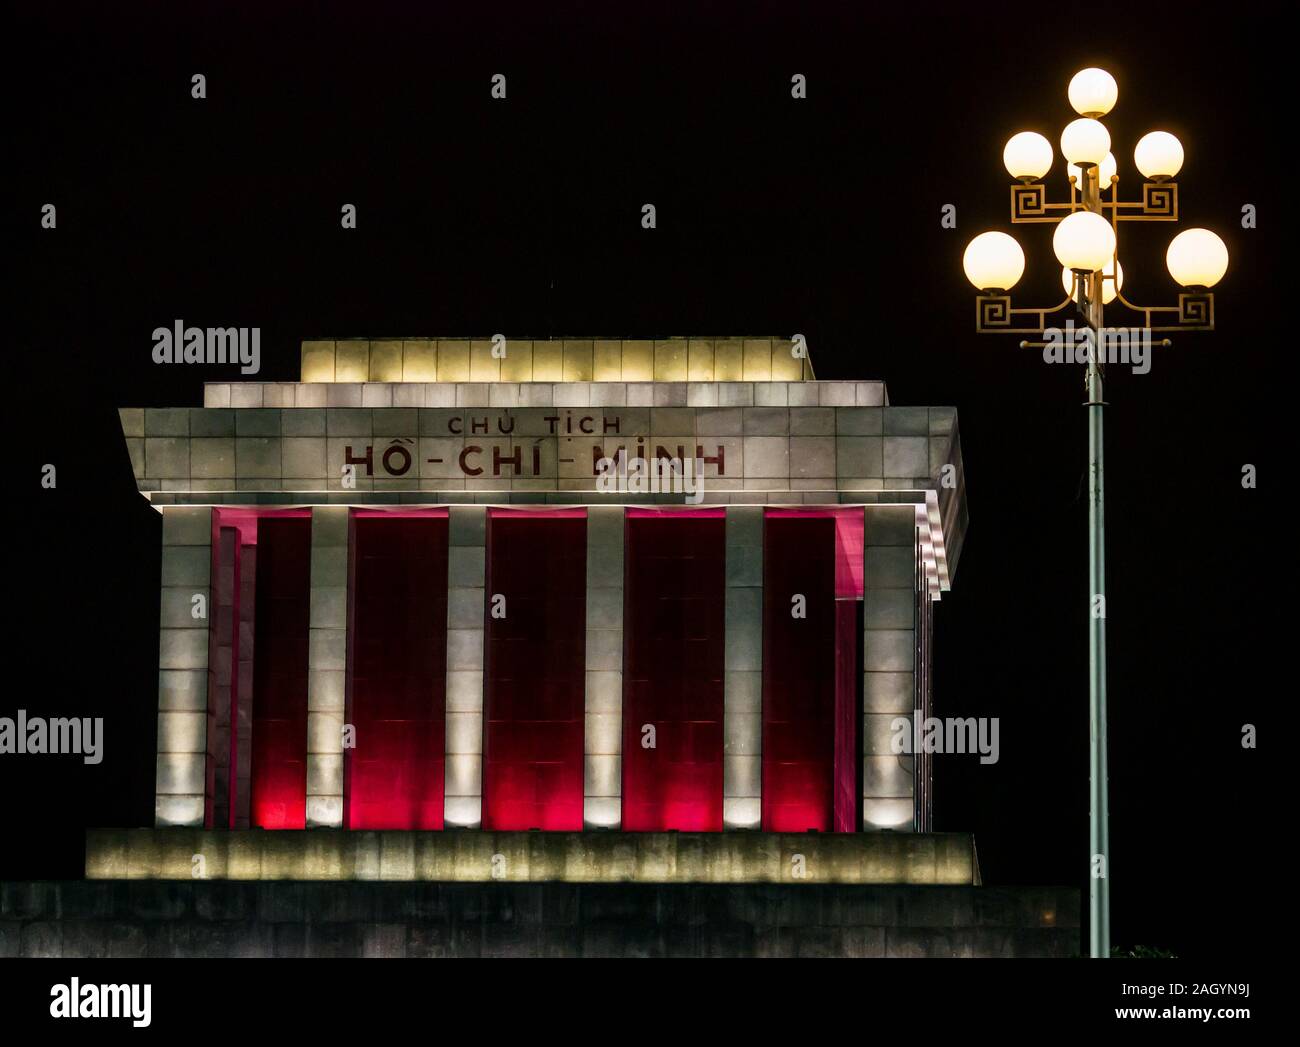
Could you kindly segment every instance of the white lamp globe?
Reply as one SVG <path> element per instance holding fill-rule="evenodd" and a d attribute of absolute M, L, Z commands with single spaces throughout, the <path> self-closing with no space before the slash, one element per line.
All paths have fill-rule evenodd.
<path fill-rule="evenodd" d="M 1102 296 L 1103 304 L 1109 304 L 1117 295 L 1123 284 L 1124 276 L 1122 266 L 1115 260 L 1111 260 L 1102 270 L 1105 279 L 1102 286 Z M 1075 293 L 1075 275 L 1069 268 L 1062 268 L 1062 285 L 1065 292 L 1073 297 Z M 1115 275 L 1115 279 L 1108 279 Z"/>
<path fill-rule="evenodd" d="M 963 257 L 963 268 L 968 279 L 978 290 L 985 291 L 995 290 L 1008 291 L 1017 283 L 1024 271 L 1025 260 L 1023 252 L 1016 240 L 1008 234 L 996 231 L 988 231 L 978 235 L 968 244 Z"/>
<path fill-rule="evenodd" d="M 1134 159 L 1138 169 L 1147 179 L 1156 180 L 1174 177 L 1182 167 L 1184 159 L 1184 152 L 1180 142 L 1173 134 L 1163 131 L 1153 131 L 1143 136 L 1135 146 Z"/>
<path fill-rule="evenodd" d="M 1004 165 L 1013 178 L 1028 180 L 1040 178 L 1050 170 L 1053 159 L 1052 146 L 1046 137 L 1035 132 L 1025 131 L 1013 135 L 1005 145 L 1003 155 Z"/>
<path fill-rule="evenodd" d="M 1116 82 L 1112 75 L 1100 68 L 1092 67 L 1078 71 L 1071 80 L 1068 89 L 1068 96 L 1071 106 L 1083 116 L 1092 117 L 1102 116 L 1109 112 L 1117 102 L 1118 90 Z"/>
<path fill-rule="evenodd" d="M 1110 150 L 1110 137 L 1108 131 L 1099 121 L 1089 118 L 1079 118 L 1067 125 L 1062 133 L 1060 141 L 1061 149 L 1068 162 L 1076 165 L 1091 164 L 1100 164 Z"/>
<path fill-rule="evenodd" d="M 1053 237 L 1053 250 L 1059 262 L 1067 269 L 1089 272 L 1101 270 L 1115 256 L 1116 242 L 1115 233 L 1109 222 L 1098 213 L 1087 211 L 1075 211 L 1058 224 Z"/>
<path fill-rule="evenodd" d="M 1099 166 L 1099 186 L 1103 191 L 1110 186 L 1111 179 L 1117 172 L 1117 163 L 1112 153 L 1108 152 Z M 1075 185 L 1081 189 L 1083 184 L 1082 170 L 1077 164 L 1068 164 L 1068 175 L 1075 177 Z"/>
<path fill-rule="evenodd" d="M 1212 287 L 1220 281 L 1226 272 L 1228 261 L 1228 254 L 1226 246 L 1221 238 L 1210 230 L 1202 228 L 1191 228 L 1180 233 L 1172 240 L 1167 251 L 1166 261 L 1169 272 L 1176 282 L 1185 287 Z"/>

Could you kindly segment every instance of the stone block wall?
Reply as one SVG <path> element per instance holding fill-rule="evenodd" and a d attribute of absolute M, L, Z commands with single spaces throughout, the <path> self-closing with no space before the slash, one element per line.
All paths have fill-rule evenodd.
<path fill-rule="evenodd" d="M 627 396 L 586 397 L 572 404 L 488 403 L 488 387 L 442 406 L 356 406 L 122 409 L 127 442 L 141 492 L 223 493 L 437 491 L 596 491 L 595 460 L 625 447 L 627 454 L 703 457 L 707 491 L 903 491 L 936 489 L 935 477 L 952 456 L 951 408 L 905 408 L 855 403 L 856 383 L 776 383 L 781 390 L 813 394 L 811 403 L 754 405 L 752 396 L 721 406 L 716 397 L 691 397 L 685 384 L 664 403 L 633 405 Z M 766 390 L 766 386 L 723 387 L 727 392 Z M 671 392 L 678 387 L 657 385 L 653 390 Z M 431 387 L 454 393 L 457 387 Z"/>
<path fill-rule="evenodd" d="M 449 828 L 479 826 L 482 816 L 483 726 L 485 630 L 486 508 L 482 506 L 453 506 L 449 514 L 449 547 L 446 711 L 445 825 Z"/>
<path fill-rule="evenodd" d="M 0 957 L 493 957 L 497 956 L 624 957 L 1077 957 L 1081 898 L 1077 890 L 1047 887 L 990 888 L 941 886 L 456 884 L 97 881 L 89 882 L 17 882 L 0 885 Z"/>
<path fill-rule="evenodd" d="M 492 382 L 766 381 L 798 380 L 813 377 L 807 354 L 801 354 L 790 339 L 766 337 L 740 338 L 684 337 L 655 340 L 593 339 L 537 339 L 499 337 L 494 344 L 493 338 L 455 338 L 307 340 L 301 344 L 301 375 L 303 383 Z"/>
<path fill-rule="evenodd" d="M 334 828 L 343 824 L 344 755 L 343 750 L 347 655 L 347 609 L 349 538 L 349 509 L 341 506 L 317 506 L 312 509 L 310 622 L 309 627 L 308 674 L 306 825 Z"/>
<path fill-rule="evenodd" d="M 155 823 L 160 826 L 200 826 L 204 824 L 208 757 L 209 702 L 208 697 L 209 618 L 213 611 L 211 568 L 211 508 L 174 506 L 163 509 L 159 673 L 158 736 L 157 750 Z"/>
<path fill-rule="evenodd" d="M 863 798 L 862 824 L 865 829 L 910 828 L 914 823 L 915 770 L 913 756 L 894 753 L 895 724 L 903 720 L 912 724 L 916 699 L 915 632 L 917 512 L 910 506 L 867 506 L 865 521 L 864 577 Z"/>

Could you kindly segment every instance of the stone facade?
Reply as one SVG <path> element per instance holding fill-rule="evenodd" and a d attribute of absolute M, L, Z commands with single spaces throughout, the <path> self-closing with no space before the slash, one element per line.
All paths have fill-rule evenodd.
<path fill-rule="evenodd" d="M 77 883 L 10 883 L 0 886 L 0 957 L 535 957 L 1070 957 L 1079 955 L 1079 891 L 1037 887 L 1011 888 L 736 884 L 732 885 L 355 883 L 94 881 Z"/>
<path fill-rule="evenodd" d="M 140 492 L 164 515 L 156 827 L 88 833 L 86 882 L 0 885 L 0 956 L 1068 956 L 1079 950 L 1079 893 L 1061 888 L 983 889 L 970 836 L 929 833 L 927 765 L 889 751 L 890 723 L 928 706 L 929 608 L 950 586 L 966 525 L 963 464 L 953 408 L 892 406 L 882 381 L 816 381 L 804 347 L 782 338 L 569 339 L 448 339 L 313 340 L 302 343 L 302 382 L 208 384 L 202 408 L 122 408 L 119 417 Z M 624 450 L 631 459 L 703 459 L 703 505 L 726 506 L 722 833 L 619 833 L 622 767 L 625 506 L 683 504 L 684 494 L 599 490 L 599 462 Z M 583 756 L 583 832 L 483 832 L 485 536 L 490 505 L 585 505 L 587 568 Z M 349 523 L 352 507 L 449 505 L 444 831 L 344 831 L 344 728 L 349 647 Z M 760 833 L 762 815 L 764 506 L 853 506 L 862 535 L 861 829 L 858 833 Z M 222 665 L 234 656 L 191 610 L 197 598 L 227 609 L 234 579 L 212 576 L 213 506 L 309 507 L 311 515 L 305 830 L 202 829 L 213 789 L 212 755 L 226 750 L 232 723 L 221 720 Z"/>
<path fill-rule="evenodd" d="M 211 550 L 211 509 L 206 507 L 182 507 L 164 514 L 163 524 L 159 660 L 159 697 L 155 816 L 157 825 L 192 825 L 204 818 L 207 768 L 209 704 L 208 656 L 209 652 L 209 616 L 212 607 Z M 196 601 L 205 606 L 201 616 L 196 616 Z"/>
<path fill-rule="evenodd" d="M 212 506 L 310 507 L 312 519 L 306 770 L 306 825 L 333 830 L 343 826 L 345 693 L 349 646 L 349 507 L 450 505 L 444 818 L 450 829 L 475 829 L 482 821 L 486 513 L 491 505 L 582 504 L 588 511 L 585 648 L 583 826 L 592 832 L 621 826 L 624 506 L 682 504 L 684 493 L 618 493 L 598 489 L 599 462 L 625 451 L 629 458 L 702 459 L 702 504 L 726 506 L 723 824 L 728 830 L 757 830 L 762 816 L 763 545 L 765 505 L 857 506 L 864 515 L 861 826 L 906 831 L 922 826 L 916 762 L 890 752 L 891 723 L 918 708 L 916 658 L 930 656 L 919 642 L 916 614 L 949 587 L 965 526 L 964 478 L 954 409 L 892 406 L 883 381 L 815 381 L 807 356 L 785 338 L 509 340 L 473 339 L 310 340 L 302 344 L 302 382 L 209 384 L 201 408 L 123 408 L 119 414 L 139 489 L 164 515 L 157 827 L 202 827 L 211 795 L 211 751 L 224 752 L 230 728 L 210 707 L 205 622 L 187 617 L 187 602 L 209 591 Z"/>
<path fill-rule="evenodd" d="M 174 493 L 360 491 L 596 491 L 593 451 L 637 453 L 703 457 L 710 490 L 732 491 L 928 490 L 948 458 L 953 435 L 953 409 L 854 405 L 855 383 L 792 383 L 790 388 L 825 395 L 831 386 L 843 392 L 846 403 L 797 405 L 693 404 L 685 397 L 666 397 L 670 404 L 631 406 L 604 397 L 567 405 L 501 406 L 487 403 L 490 386 L 458 407 L 227 407 L 123 409 L 121 416 L 141 492 Z M 354 486 L 348 486 L 343 466 L 355 465 Z"/>
<path fill-rule="evenodd" d="M 348 511 L 345 507 L 317 506 L 312 513 L 310 636 L 308 659 L 307 772 L 307 797 L 306 816 L 308 827 L 338 827 L 343 821 L 344 758 L 342 732 L 345 714 L 345 684 L 347 647 Z"/>
<path fill-rule="evenodd" d="M 506 383 L 667 382 L 684 381 L 767 382 L 812 379 L 809 354 L 789 339 L 768 337 L 731 338 L 685 337 L 654 340 L 600 339 L 518 339 L 499 335 L 492 338 L 351 339 L 303 341 L 301 349 L 301 375 L 304 383 L 352 384 L 357 383 Z"/>
<path fill-rule="evenodd" d="M 401 880 L 543 882 L 728 882 L 882 884 L 978 884 L 979 872 L 972 837 L 958 833 L 647 833 L 523 832 L 444 829 L 439 831 L 291 830 L 207 830 L 170 827 L 164 829 L 92 830 L 87 835 L 86 875 L 92 879 L 193 879 L 198 855 L 203 878 L 242 880 Z"/>

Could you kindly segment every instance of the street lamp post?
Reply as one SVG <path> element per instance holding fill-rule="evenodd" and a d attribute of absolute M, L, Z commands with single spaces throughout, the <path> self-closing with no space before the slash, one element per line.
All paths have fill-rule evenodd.
<path fill-rule="evenodd" d="M 1074 305 L 1085 326 L 1085 388 L 1089 435 L 1089 561 L 1090 905 L 1089 952 L 1094 959 L 1108 957 L 1110 945 L 1106 658 L 1103 382 L 1107 352 L 1116 341 L 1104 324 L 1104 305 L 1114 301 L 1140 317 L 1146 332 L 1201 331 L 1214 329 L 1214 297 L 1210 289 L 1226 272 L 1227 252 L 1222 240 L 1208 229 L 1188 229 L 1174 238 L 1165 257 L 1170 274 L 1182 287 L 1176 306 L 1138 306 L 1123 296 L 1124 273 L 1118 259 L 1119 222 L 1178 221 L 1178 184 L 1172 180 L 1183 164 L 1183 147 L 1171 133 L 1156 130 L 1142 137 L 1134 152 L 1135 165 L 1145 178 L 1141 201 L 1123 202 L 1118 199 L 1118 170 L 1108 132 L 1099 119 L 1112 109 L 1119 95 L 1115 79 L 1102 69 L 1090 68 L 1078 72 L 1069 84 L 1068 98 L 1079 117 L 1066 126 L 1059 141 L 1068 166 L 1070 201 L 1051 203 L 1040 180 L 1053 166 L 1053 147 L 1042 135 L 1028 131 L 1015 134 L 1004 147 L 1004 166 L 1019 183 L 1011 186 L 1012 223 L 1054 223 L 1053 250 L 1063 267 L 1062 281 L 1068 296 L 1054 307 L 1012 307 L 1009 292 L 1024 272 L 1024 255 L 1015 239 L 999 230 L 980 233 L 966 248 L 962 267 L 978 291 L 975 326 L 979 333 L 1048 334 L 1048 318 Z M 1021 347 L 1048 347 L 1048 342 L 1021 341 Z"/>

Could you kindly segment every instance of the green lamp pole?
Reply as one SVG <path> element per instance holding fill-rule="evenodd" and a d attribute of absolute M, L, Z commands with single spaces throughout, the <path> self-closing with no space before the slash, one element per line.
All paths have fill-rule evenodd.
<path fill-rule="evenodd" d="M 1089 756 L 1090 778 L 1089 798 L 1091 859 L 1089 902 L 1090 917 L 1089 934 L 1091 958 L 1108 958 L 1110 949 L 1110 930 L 1108 803 L 1106 650 L 1103 375 L 1099 352 L 1103 325 L 1103 273 L 1099 271 L 1077 278 L 1080 300 L 1092 332 L 1094 350 L 1088 354 L 1086 378 L 1089 462 L 1088 530 L 1090 599 L 1089 616 Z M 1083 203 L 1086 210 L 1102 215 L 1098 165 L 1083 167 Z"/>

